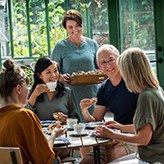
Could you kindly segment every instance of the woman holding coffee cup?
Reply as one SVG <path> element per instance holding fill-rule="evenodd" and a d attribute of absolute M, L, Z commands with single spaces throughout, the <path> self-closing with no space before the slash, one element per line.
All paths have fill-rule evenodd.
<path fill-rule="evenodd" d="M 76 112 L 76 105 L 74 100 L 74 96 L 69 88 L 64 86 L 59 80 L 60 76 L 59 69 L 57 62 L 53 61 L 50 57 L 44 56 L 39 59 L 36 63 L 34 73 L 34 81 L 28 103 L 26 107 L 30 109 L 35 113 L 37 114 L 40 120 L 52 120 L 54 119 L 53 114 L 59 112 L 58 116 L 59 114 L 58 120 L 62 122 L 66 122 L 67 117 L 72 118 L 78 118 L 78 116 Z"/>

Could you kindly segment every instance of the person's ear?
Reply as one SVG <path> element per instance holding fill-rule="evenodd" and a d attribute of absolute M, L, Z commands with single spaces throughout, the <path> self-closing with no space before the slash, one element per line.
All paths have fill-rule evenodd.
<path fill-rule="evenodd" d="M 22 93 L 21 92 L 21 88 L 22 88 L 20 84 L 18 84 L 15 89 L 18 94 Z"/>
<path fill-rule="evenodd" d="M 37 73 L 37 75 L 41 80 L 41 74 L 39 73 Z"/>

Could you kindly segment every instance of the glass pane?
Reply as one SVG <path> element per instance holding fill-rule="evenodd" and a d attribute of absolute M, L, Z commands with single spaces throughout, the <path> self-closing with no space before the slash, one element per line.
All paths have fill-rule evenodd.
<path fill-rule="evenodd" d="M 19 1 L 13 0 L 12 17 L 12 22 L 13 36 L 14 54 L 15 57 L 25 56 L 29 56 L 28 42 L 27 31 L 27 22 L 26 17 L 27 19 L 26 8 L 26 2 L 24 1 Z"/>
<path fill-rule="evenodd" d="M 9 32 L 8 19 L 8 15 L 5 9 L 6 8 L 2 8 L 1 10 L 0 8 L 0 16 L 1 14 L 0 19 L 0 52 L 1 58 L 6 58 L 8 53 L 10 53 L 7 51 L 9 51 L 8 47 L 9 41 Z"/>
<path fill-rule="evenodd" d="M 30 17 L 30 24 L 31 36 L 31 40 L 32 56 L 37 55 L 41 56 L 48 55 L 48 48 L 47 39 L 46 26 L 46 22 L 45 5 L 44 0 L 33 0 L 31 1 L 30 2 L 29 7 L 30 13 L 29 11 Z"/>
<path fill-rule="evenodd" d="M 121 47 L 121 51 L 122 51 L 129 47 L 138 47 L 144 50 L 147 54 L 151 62 L 154 69 L 154 71 L 156 66 L 155 59 L 155 42 L 154 23 L 153 3 L 153 0 L 120 0 L 120 17 Z"/>
<path fill-rule="evenodd" d="M 91 28 L 92 38 L 96 40 L 100 46 L 101 45 L 104 44 L 109 43 L 109 31 L 108 18 L 107 1 L 105 0 L 103 1 L 92 1 L 91 5 L 90 3 L 90 9 L 89 7 L 91 18 L 90 20 L 91 24 Z"/>
<path fill-rule="evenodd" d="M 51 0 L 49 2 L 48 9 L 49 7 L 49 27 L 50 37 L 51 53 L 52 53 L 54 47 L 58 41 L 63 39 L 66 38 L 67 34 L 65 29 L 63 27 L 61 23 L 63 16 L 65 12 L 63 2 L 65 1 L 63 0 L 58 1 L 60 0 L 57 1 Z"/>
<path fill-rule="evenodd" d="M 70 0 L 69 3 L 69 9 L 74 9 L 78 10 L 82 14 L 83 20 L 83 33 L 86 37 L 87 35 L 87 30 L 91 32 L 91 38 L 92 38 L 97 41 L 99 45 L 106 44 L 104 43 L 109 43 L 109 34 L 108 19 L 107 2 L 106 0 L 102 1 L 88 1 L 88 4 L 86 0 L 82 0 L 79 2 L 74 0 Z M 87 19 L 87 18 L 87 13 L 90 18 L 89 22 Z M 90 26 L 90 30 L 88 27 L 86 26 Z M 87 25 L 87 21 L 88 21 L 88 24 L 90 25 Z"/>

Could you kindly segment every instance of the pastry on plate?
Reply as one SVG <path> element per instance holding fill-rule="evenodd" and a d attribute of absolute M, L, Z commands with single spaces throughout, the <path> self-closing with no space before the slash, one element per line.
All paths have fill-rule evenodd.
<path fill-rule="evenodd" d="M 60 118 L 60 117 L 59 113 L 55 112 L 57 113 L 53 113 L 53 117 L 57 120 L 61 119 Z"/>

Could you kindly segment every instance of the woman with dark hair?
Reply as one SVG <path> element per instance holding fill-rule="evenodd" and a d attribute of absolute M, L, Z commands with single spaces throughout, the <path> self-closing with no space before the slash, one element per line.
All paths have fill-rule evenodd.
<path fill-rule="evenodd" d="M 40 121 L 36 115 L 31 111 L 27 109 L 22 107 L 22 106 L 26 104 L 29 92 L 28 87 L 29 80 L 27 76 L 20 67 L 16 66 L 11 60 L 6 60 L 3 65 L 4 66 L 0 74 L 0 95 L 1 99 L 0 116 L 0 146 L 11 147 L 18 147 L 20 148 L 24 164 L 28 164 L 30 163 L 35 164 L 39 164 L 43 163 L 45 164 L 60 163 L 56 159 L 53 151 L 54 141 L 56 137 L 60 136 L 64 132 L 64 128 L 57 130 L 53 130 L 50 137 L 48 143 L 45 136 L 42 131 L 42 127 L 41 126 Z"/>
<path fill-rule="evenodd" d="M 61 122 L 65 122 L 67 118 L 67 117 L 74 118 L 78 118 L 78 116 L 76 112 L 76 105 L 74 99 L 74 97 L 70 89 L 64 86 L 59 80 L 60 77 L 58 64 L 49 57 L 44 56 L 46 57 L 41 57 L 36 63 L 34 73 L 34 81 L 28 103 L 27 107 L 37 114 L 37 115 L 40 119 L 41 120 L 54 120 L 53 113 L 59 112 L 59 119 Z M 57 82 L 56 88 L 52 91 L 49 90 L 47 84 L 49 82 Z"/>
<path fill-rule="evenodd" d="M 98 67 L 97 68 L 96 57 L 96 53 L 99 47 L 96 41 L 84 36 L 83 37 L 82 31 L 83 33 L 82 26 L 82 17 L 80 13 L 78 11 L 74 10 L 68 10 L 64 15 L 62 20 L 62 24 L 69 36 L 66 38 L 60 41 L 56 44 L 52 54 L 52 58 L 59 63 L 59 64 L 64 81 L 68 84 L 69 84 L 71 79 L 71 75 L 73 72 L 84 71 L 84 72 L 91 71 L 95 71 Z M 81 99 L 83 99 L 87 97 L 90 98 L 96 97 L 98 86 L 97 84 L 92 84 L 90 85 L 86 85 L 70 86 L 70 87 L 74 94 L 76 98 L 76 102 L 78 106 L 77 112 L 78 112 L 80 119 L 81 122 L 84 122 L 84 118 L 81 111 L 79 104 Z M 95 107 L 90 107 L 89 112 L 92 113 L 94 108 Z"/>

